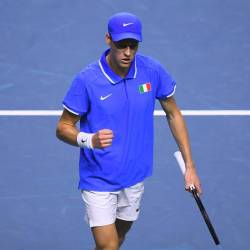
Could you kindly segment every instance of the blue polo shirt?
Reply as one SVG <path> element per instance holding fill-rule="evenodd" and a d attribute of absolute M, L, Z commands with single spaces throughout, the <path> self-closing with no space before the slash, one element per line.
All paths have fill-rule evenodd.
<path fill-rule="evenodd" d="M 106 50 L 99 61 L 89 65 L 76 76 L 64 99 L 63 104 L 64 108 L 74 114 L 81 116 L 80 123 L 80 130 L 89 133 L 94 133 L 102 129 L 110 129 L 114 132 L 114 137 L 112 145 L 106 148 L 93 150 L 85 148 L 80 150 L 79 171 L 80 178 L 79 185 L 79 189 L 97 191 L 116 191 L 133 185 L 144 180 L 144 179 L 152 174 L 153 158 L 153 145 L 154 139 L 153 132 L 153 114 L 156 99 L 166 99 L 174 94 L 176 83 L 170 75 L 158 62 L 150 58 L 137 53 L 126 77 L 122 78 L 114 73 L 107 63 L 106 56 L 109 50 Z"/>

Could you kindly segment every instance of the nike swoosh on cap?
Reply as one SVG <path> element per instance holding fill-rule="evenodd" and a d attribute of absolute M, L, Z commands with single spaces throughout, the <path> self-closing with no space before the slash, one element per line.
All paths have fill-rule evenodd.
<path fill-rule="evenodd" d="M 125 27 L 133 24 L 134 23 L 123 23 L 123 27 Z"/>

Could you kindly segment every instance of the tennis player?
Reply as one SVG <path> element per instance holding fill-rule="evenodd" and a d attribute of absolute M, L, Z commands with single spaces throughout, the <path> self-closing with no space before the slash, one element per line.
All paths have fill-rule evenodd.
<path fill-rule="evenodd" d="M 187 189 L 192 182 L 201 194 L 200 182 L 192 159 L 187 130 L 182 116 L 173 96 L 176 88 L 176 82 L 160 63 L 149 57 L 137 53 L 139 44 L 142 40 L 142 28 L 140 20 L 135 15 L 128 13 L 119 13 L 114 15 L 109 19 L 106 37 L 106 42 L 109 48 L 104 52 L 99 60 L 89 65 L 76 75 L 63 101 L 64 110 L 57 126 L 57 137 L 68 144 L 80 147 L 79 173 L 80 177 L 79 185 L 86 210 L 86 219 L 92 231 L 96 245 L 95 250 L 116 250 L 120 247 L 133 223 L 139 216 L 141 199 L 144 191 L 144 179 L 152 174 L 153 158 L 153 116 L 155 100 L 159 100 L 166 115 L 169 126 L 183 156 L 186 164 L 185 184 Z M 80 120 L 80 131 L 76 126 Z"/>

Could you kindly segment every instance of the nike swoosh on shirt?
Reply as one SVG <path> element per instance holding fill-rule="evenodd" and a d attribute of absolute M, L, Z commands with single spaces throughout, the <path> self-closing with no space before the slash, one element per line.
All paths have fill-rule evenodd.
<path fill-rule="evenodd" d="M 112 95 L 112 93 L 110 94 L 105 96 L 101 96 L 100 99 L 101 101 L 102 99 L 102 101 L 106 99 Z"/>
<path fill-rule="evenodd" d="M 123 27 L 125 27 L 133 24 L 134 23 L 123 23 Z"/>

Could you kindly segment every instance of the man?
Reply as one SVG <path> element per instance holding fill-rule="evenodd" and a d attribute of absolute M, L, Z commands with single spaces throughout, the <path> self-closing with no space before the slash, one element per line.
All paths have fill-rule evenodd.
<path fill-rule="evenodd" d="M 67 143 L 80 147 L 80 159 L 79 166 L 80 180 L 79 185 L 85 205 L 87 220 L 91 228 L 96 245 L 96 250 L 117 250 L 122 243 L 133 222 L 138 218 L 142 194 L 144 189 L 143 180 L 152 174 L 153 156 L 153 115 L 155 99 L 159 100 L 166 115 L 169 126 L 186 163 L 187 170 L 185 176 L 186 190 L 191 183 L 195 185 L 199 193 L 201 193 L 200 181 L 196 173 L 194 164 L 192 160 L 190 146 L 186 127 L 182 116 L 173 96 L 176 84 L 172 78 L 159 63 L 148 57 L 137 54 L 138 44 L 142 41 L 141 22 L 137 17 L 129 13 L 118 13 L 110 18 L 108 25 L 108 32 L 106 36 L 106 42 L 109 47 L 103 54 L 100 60 L 88 66 L 76 76 L 63 101 L 64 110 L 57 127 L 57 137 Z M 80 119 L 80 132 L 75 126 Z"/>

